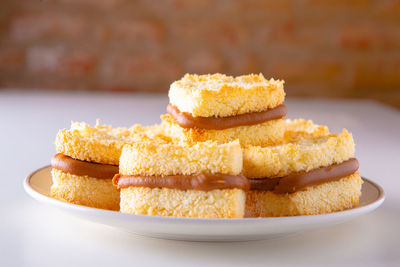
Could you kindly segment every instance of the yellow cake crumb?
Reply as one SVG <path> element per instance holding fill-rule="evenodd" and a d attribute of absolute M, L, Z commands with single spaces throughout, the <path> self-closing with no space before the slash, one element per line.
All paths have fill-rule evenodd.
<path fill-rule="evenodd" d="M 359 173 L 357 172 L 337 181 L 329 182 L 307 188 L 303 191 L 299 191 L 291 194 L 277 194 L 270 191 L 265 191 L 251 190 L 247 192 L 246 201 L 246 212 L 255 217 L 271 217 L 288 216 L 311 215 L 321 214 L 335 212 L 354 207 L 359 204 L 359 198 L 361 194 L 361 187 L 363 182 Z"/>
<path fill-rule="evenodd" d="M 253 145 L 265 146 L 278 144 L 283 142 L 285 129 L 284 119 L 277 119 L 254 125 L 246 126 L 242 126 L 221 130 L 211 130 L 192 128 L 183 128 L 179 126 L 173 117 L 169 114 L 161 115 L 162 122 L 161 124 L 164 129 L 166 134 L 174 140 L 183 141 L 191 144 L 199 142 L 203 142 L 209 140 L 215 141 L 219 143 L 224 143 L 238 139 L 242 146 Z"/>
<path fill-rule="evenodd" d="M 332 134 L 320 136 L 300 136 L 292 143 L 286 143 L 281 145 L 264 147 L 258 146 L 248 146 L 243 148 L 243 174 L 249 178 L 267 178 L 282 177 L 294 172 L 307 171 L 320 167 L 324 167 L 345 161 L 354 157 L 355 146 L 352 134 L 345 129 L 339 134 Z"/>
<path fill-rule="evenodd" d="M 224 117 L 253 112 L 257 112 L 276 107 L 284 102 L 285 94 L 283 87 L 284 81 L 271 79 L 267 81 L 262 74 L 257 75 L 253 74 L 234 77 L 216 73 L 218 74 L 206 75 L 187 74 L 181 79 L 171 84 L 169 92 L 170 103 L 175 106 L 182 112 L 186 112 L 191 114 L 195 117 Z"/>
<path fill-rule="evenodd" d="M 307 136 L 320 136 L 327 135 L 329 134 L 329 130 L 327 126 L 314 124 L 312 120 L 296 119 L 292 120 L 290 119 L 286 119 L 284 129 L 285 127 L 284 138 L 284 142 L 288 142 L 295 141 L 297 138 Z"/>
<path fill-rule="evenodd" d="M 120 173 L 126 175 L 154 175 L 197 174 L 202 172 L 238 175 L 242 170 L 242 151 L 239 142 L 235 141 L 224 144 L 219 144 L 210 141 L 198 143 L 191 145 L 184 143 L 171 143 L 159 141 L 149 140 L 124 146 L 120 161 Z"/>
<path fill-rule="evenodd" d="M 121 190 L 121 212 L 146 215 L 184 217 L 201 218 L 241 218 L 244 216 L 245 192 L 239 189 L 232 189 L 205 191 L 193 190 L 182 190 L 163 188 L 131 187 Z"/>
<path fill-rule="evenodd" d="M 154 137 L 161 135 L 161 130 L 157 129 L 158 125 L 147 127 L 135 126 L 130 129 L 126 128 L 113 128 L 108 125 L 100 125 L 99 122 L 93 127 L 83 122 L 72 122 L 70 130 L 63 129 L 58 132 L 55 143 L 56 147 L 58 153 L 62 153 L 75 159 L 106 164 L 118 165 L 121 152 L 123 146 L 140 140 L 143 136 L 148 135 Z"/>
<path fill-rule="evenodd" d="M 82 205 L 97 208 L 113 210 L 119 210 L 119 203 L 120 199 L 119 192 L 113 187 L 111 179 L 101 179 L 85 176 L 79 176 L 64 172 L 60 170 L 53 168 L 51 172 L 53 184 L 52 184 L 50 192 L 51 197 L 74 204 Z"/>

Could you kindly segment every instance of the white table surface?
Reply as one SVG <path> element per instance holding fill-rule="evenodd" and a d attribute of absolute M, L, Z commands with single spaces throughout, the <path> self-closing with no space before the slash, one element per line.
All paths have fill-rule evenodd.
<path fill-rule="evenodd" d="M 160 240 L 132 235 L 107 227 L 80 220 L 45 206 L 31 199 L 23 190 L 22 181 L 32 171 L 48 163 L 55 150 L 53 142 L 59 128 L 68 128 L 71 120 L 84 121 L 94 124 L 96 118 L 101 118 L 102 122 L 116 126 L 129 126 L 135 123 L 150 124 L 159 123 L 159 114 L 163 113 L 168 100 L 166 95 L 103 94 L 14 91 L 2 90 L 0 94 L 0 213 L 0 266 L 140 266 L 151 265 L 174 266 L 215 266 L 316 265 L 326 264 L 339 266 L 378 265 L 400 266 L 400 111 L 372 101 L 348 100 L 287 99 L 289 118 L 304 117 L 329 126 L 332 132 L 346 128 L 353 132 L 356 144 L 356 155 L 361 165 L 360 170 L 363 175 L 381 184 L 387 193 L 386 202 L 377 210 L 350 222 L 328 228 L 303 233 L 282 239 L 239 243 L 203 243 Z"/>

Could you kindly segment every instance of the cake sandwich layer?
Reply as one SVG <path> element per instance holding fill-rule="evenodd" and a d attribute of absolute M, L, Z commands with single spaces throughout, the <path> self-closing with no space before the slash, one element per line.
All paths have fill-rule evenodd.
<path fill-rule="evenodd" d="M 361 188 L 362 180 L 358 171 L 359 163 L 354 157 L 354 143 L 351 133 L 344 129 L 340 134 L 329 134 L 320 136 L 300 135 L 296 138 L 291 137 L 292 141 L 278 146 L 264 147 L 249 147 L 244 149 L 244 168 L 243 172 L 249 179 L 252 188 L 247 195 L 246 210 L 254 216 L 289 216 L 319 214 L 338 211 L 358 205 Z"/>
<path fill-rule="evenodd" d="M 52 168 L 52 177 L 53 183 L 51 187 L 50 193 L 52 197 L 75 204 L 83 205 L 98 208 L 114 210 L 119 210 L 119 192 L 115 190 L 112 184 L 112 179 L 114 175 L 118 173 L 119 167 L 118 168 L 119 160 L 123 146 L 141 139 L 150 134 L 158 135 L 159 127 L 152 126 L 148 127 L 135 126 L 130 129 L 126 128 L 113 128 L 107 125 L 101 125 L 97 121 L 97 125 L 93 127 L 83 122 L 73 122 L 70 129 L 63 129 L 58 132 L 55 143 L 58 154 L 54 155 L 51 162 Z"/>
<path fill-rule="evenodd" d="M 169 95 L 170 102 L 167 108 L 168 114 L 161 116 L 163 127 L 168 135 L 177 140 L 182 140 L 189 143 L 203 142 L 209 140 L 225 143 L 238 139 L 242 145 L 273 145 L 281 142 L 283 135 L 283 119 L 286 115 L 288 109 L 283 105 L 285 94 L 283 88 L 283 81 L 267 80 L 261 75 L 247 75 L 235 77 L 220 74 L 208 75 L 191 75 L 187 74 L 180 80 L 173 83 L 170 88 Z"/>
<path fill-rule="evenodd" d="M 276 107 L 259 112 L 255 112 L 237 115 L 226 117 L 193 117 L 190 113 L 182 112 L 176 107 L 170 104 L 167 107 L 167 111 L 175 120 L 180 127 L 187 128 L 195 128 L 213 130 L 222 130 L 236 127 L 241 126 L 246 126 L 253 125 L 276 119 L 284 118 L 287 113 L 286 106 L 282 104 Z"/>
<path fill-rule="evenodd" d="M 234 77 L 221 74 L 205 75 L 194 75 L 186 74 L 183 78 L 171 84 L 168 96 L 172 105 L 176 107 L 182 112 L 190 113 L 194 117 L 226 117 L 255 112 L 259 112 L 276 107 L 283 103 L 285 96 L 283 88 L 284 81 L 271 79 L 267 81 L 262 74 L 256 75 L 253 74 Z"/>
<path fill-rule="evenodd" d="M 115 186 L 121 193 L 120 212 L 151 215 L 183 217 L 212 218 L 239 218 L 244 216 L 245 192 L 250 186 L 248 180 L 241 174 L 242 166 L 242 151 L 238 141 L 224 144 L 219 144 L 210 141 L 196 144 L 192 146 L 184 143 L 179 143 L 144 141 L 125 146 L 121 156 L 119 173 L 115 176 L 113 181 Z"/>
<path fill-rule="evenodd" d="M 293 193 L 308 187 L 338 180 L 354 173 L 358 170 L 359 166 L 358 159 L 352 158 L 341 163 L 331 165 L 327 167 L 322 167 L 306 172 L 296 172 L 283 177 L 273 178 L 253 179 L 249 179 L 250 183 L 250 189 L 254 190 L 271 191 L 278 194 Z"/>
<path fill-rule="evenodd" d="M 53 183 L 51 187 L 51 196 L 70 203 L 92 207 L 113 210 L 119 210 L 119 193 L 113 188 L 111 180 L 116 173 L 118 173 L 118 166 L 114 165 L 88 162 L 75 159 L 60 153 L 54 155 L 51 161 L 52 171 L 51 171 Z"/>

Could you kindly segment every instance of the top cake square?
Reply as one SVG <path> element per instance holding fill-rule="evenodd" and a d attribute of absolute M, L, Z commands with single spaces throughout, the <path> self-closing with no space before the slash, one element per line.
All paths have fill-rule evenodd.
<path fill-rule="evenodd" d="M 94 127 L 93 127 L 83 122 L 71 122 L 71 129 L 61 129 L 57 134 L 55 142 L 57 152 L 68 156 L 78 160 L 105 164 L 118 165 L 122 149 L 124 145 L 136 142 L 148 137 L 159 139 L 170 139 L 162 134 L 162 128 L 158 125 L 148 126 L 144 127 L 137 125 L 135 125 L 129 129 L 127 128 L 113 128 L 109 125 L 100 125 L 100 121 L 98 119 Z"/>
<path fill-rule="evenodd" d="M 259 112 L 279 106 L 283 103 L 285 96 L 283 88 L 284 81 L 271 79 L 267 81 L 262 74 L 257 75 L 253 74 L 234 77 L 221 74 L 195 75 L 186 74 L 182 79 L 171 84 L 169 92 L 170 103 L 182 112 L 190 113 L 194 117 L 226 117 L 255 112 Z"/>
<path fill-rule="evenodd" d="M 150 139 L 147 140 L 143 139 L 142 141 L 133 143 L 130 145 L 125 145 L 121 155 L 119 169 L 120 173 L 126 175 L 175 175 L 180 174 L 189 175 L 203 173 L 203 172 L 215 174 L 215 173 L 235 175 L 239 175 L 242 170 L 242 150 L 238 141 L 221 144 L 210 141 L 197 143 L 193 145 L 189 145 L 185 143 L 174 143 L 159 139 L 158 140 Z"/>

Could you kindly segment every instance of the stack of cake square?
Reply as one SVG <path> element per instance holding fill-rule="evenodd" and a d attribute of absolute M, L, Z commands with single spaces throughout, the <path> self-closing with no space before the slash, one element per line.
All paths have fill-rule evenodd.
<path fill-rule="evenodd" d="M 327 213 L 341 210 L 358 205 L 361 190 L 362 180 L 360 175 L 357 171 L 359 166 L 358 161 L 354 157 L 354 142 L 352 136 L 346 129 L 339 134 L 331 134 L 319 136 L 305 135 L 298 133 L 296 137 L 280 145 L 266 147 L 254 146 L 244 148 L 244 162 L 243 173 L 250 180 L 251 188 L 247 193 L 246 209 L 250 215 L 258 217 L 308 215 Z"/>
<path fill-rule="evenodd" d="M 123 131 L 125 135 L 114 137 L 119 141 L 117 150 L 109 143 L 112 154 L 119 156 L 119 170 L 111 182 L 120 194 L 120 212 L 136 214 L 202 218 L 241 218 L 245 216 L 265 217 L 274 216 L 292 216 L 328 213 L 343 210 L 358 205 L 362 182 L 358 169 L 358 162 L 354 157 L 354 143 L 352 135 L 345 129 L 339 134 L 331 134 L 327 128 L 302 119 L 290 120 L 285 118 L 287 110 L 284 104 L 285 94 L 282 81 L 264 78 L 263 74 L 234 77 L 221 74 L 205 75 L 187 75 L 172 84 L 169 91 L 170 102 L 167 107 L 167 114 L 161 116 L 161 125 L 144 127 L 137 125 Z M 73 159 L 103 163 L 103 156 L 98 159 L 81 157 Z M 57 181 L 57 171 L 60 165 L 54 164 L 53 180 Z M 86 146 L 85 153 L 96 154 L 95 148 Z M 60 199 L 69 200 L 62 195 L 56 194 Z M 117 163 L 114 156 L 111 164 Z M 110 176 L 106 183 L 111 184 Z M 63 153 L 73 157 L 71 153 Z"/>
<path fill-rule="evenodd" d="M 119 170 L 119 161 L 123 146 L 142 139 L 142 136 L 149 136 L 155 138 L 159 138 L 159 127 L 155 126 L 141 127 L 139 124 L 129 128 L 113 128 L 107 125 L 101 125 L 98 120 L 96 126 L 92 127 L 83 122 L 73 122 L 70 129 L 62 129 L 57 134 L 55 142 L 57 154 L 52 157 L 51 161 L 52 171 L 52 185 L 50 191 L 50 195 L 57 199 L 80 205 L 112 210 L 119 210 L 120 194 L 112 185 L 112 179 Z"/>
<path fill-rule="evenodd" d="M 284 134 L 284 118 L 287 112 L 284 102 L 285 94 L 283 88 L 283 81 L 275 80 L 267 80 L 261 75 L 250 75 L 233 77 L 220 74 L 208 75 L 187 75 L 180 80 L 172 83 L 169 93 L 170 102 L 167 108 L 169 114 L 161 116 L 163 127 L 168 135 L 177 140 L 193 143 L 211 140 L 223 143 L 238 139 L 242 146 L 251 145 L 273 145 L 280 142 Z"/>
<path fill-rule="evenodd" d="M 121 212 L 152 215 L 186 217 L 211 218 L 239 218 L 244 216 L 245 204 L 245 193 L 249 188 L 249 181 L 241 174 L 242 168 L 242 151 L 238 141 L 222 144 L 208 141 L 199 143 L 189 146 L 185 144 L 167 143 L 153 140 L 140 142 L 124 147 L 120 161 L 120 174 L 115 176 L 113 180 L 115 186 L 121 190 Z"/>

